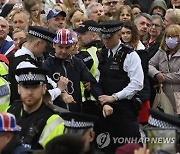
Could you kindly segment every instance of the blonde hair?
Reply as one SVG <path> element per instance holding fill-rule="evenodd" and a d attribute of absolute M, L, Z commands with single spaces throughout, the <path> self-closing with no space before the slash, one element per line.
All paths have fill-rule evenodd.
<path fill-rule="evenodd" d="M 73 24 L 71 22 L 71 20 L 74 14 L 78 11 L 82 13 L 83 14 L 84 14 L 83 10 L 79 8 L 76 9 L 74 8 L 70 10 L 66 18 L 66 23 L 69 25 Z"/>
<path fill-rule="evenodd" d="M 76 27 L 75 27 L 75 23 L 79 21 L 80 20 L 86 21 L 87 19 L 87 17 L 83 15 L 78 14 L 80 15 L 75 16 L 73 21 L 72 22 L 72 27 L 74 28 L 78 28 Z"/>
<path fill-rule="evenodd" d="M 60 3 L 57 3 L 53 5 L 53 9 L 55 9 L 63 11 L 67 13 L 67 9 L 65 5 Z M 57 7 L 59 8 L 54 8 Z"/>
<path fill-rule="evenodd" d="M 131 7 L 128 5 L 123 5 L 123 7 L 122 5 L 116 15 L 116 19 L 119 20 L 120 16 L 123 11 L 124 10 L 128 10 L 126 11 L 130 14 L 131 18 L 131 21 L 133 21 L 133 16 Z"/>
<path fill-rule="evenodd" d="M 168 9 L 166 12 L 166 14 L 169 14 L 170 16 L 171 21 L 175 24 L 176 24 L 180 25 L 180 9 Z"/>
<path fill-rule="evenodd" d="M 25 30 L 20 28 L 16 28 L 13 32 L 13 36 L 15 33 L 22 32 L 24 32 L 27 38 L 28 32 Z"/>
<path fill-rule="evenodd" d="M 29 13 L 30 19 L 31 24 L 37 25 L 41 25 L 42 23 L 40 16 L 42 9 L 42 1 L 40 0 L 24 0 L 23 2 L 25 10 Z M 34 5 L 38 4 L 39 4 L 40 8 L 40 11 L 37 17 L 38 18 L 33 17 L 31 13 L 31 9 Z"/>
<path fill-rule="evenodd" d="M 63 0 L 64 5 L 68 8 L 72 8 L 74 6 L 68 1 L 70 0 Z"/>
<path fill-rule="evenodd" d="M 162 39 L 160 46 L 161 49 L 165 51 L 168 51 L 169 49 L 165 42 L 166 37 L 170 36 L 173 37 L 178 37 L 178 44 L 176 48 L 175 47 L 176 52 L 180 47 L 180 26 L 176 24 L 173 24 L 169 26 L 165 29 L 165 32 Z"/>
<path fill-rule="evenodd" d="M 22 9 L 18 10 L 20 9 L 15 9 L 13 14 L 11 18 L 13 22 L 14 15 L 15 16 L 17 14 L 23 13 L 25 17 L 28 24 L 29 24 L 29 14 L 27 13 L 28 12 Z"/>

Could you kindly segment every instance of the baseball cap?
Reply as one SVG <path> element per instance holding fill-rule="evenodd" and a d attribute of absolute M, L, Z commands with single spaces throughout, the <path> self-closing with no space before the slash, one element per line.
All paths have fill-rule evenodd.
<path fill-rule="evenodd" d="M 51 18 L 55 17 L 60 14 L 64 17 L 66 17 L 66 13 L 63 11 L 58 10 L 54 9 L 53 9 L 49 11 L 47 16 L 47 20 L 51 19 Z"/>

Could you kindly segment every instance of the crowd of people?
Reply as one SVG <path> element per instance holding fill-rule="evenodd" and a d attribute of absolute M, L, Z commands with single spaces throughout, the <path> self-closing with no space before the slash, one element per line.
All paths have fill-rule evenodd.
<path fill-rule="evenodd" d="M 22 154 L 37 153 L 48 154 L 52 153 L 73 154 L 123 154 L 128 153 L 137 154 L 170 153 L 174 154 L 180 152 L 180 36 L 180 0 L 174 0 L 50 0 L 0 0 L 0 154 Z M 174 142 L 167 146 L 142 141 L 154 137 L 161 131 L 167 132 L 157 138 L 174 137 Z M 154 104 L 160 94 L 162 91 L 170 103 L 164 105 L 160 98 L 157 108 Z M 166 112 L 166 108 L 172 108 L 171 114 Z"/>

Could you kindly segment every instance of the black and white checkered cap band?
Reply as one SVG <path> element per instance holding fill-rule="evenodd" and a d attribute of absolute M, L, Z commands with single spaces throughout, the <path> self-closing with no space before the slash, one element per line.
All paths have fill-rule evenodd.
<path fill-rule="evenodd" d="M 121 26 L 118 27 L 110 28 L 105 29 L 107 28 L 101 28 L 101 30 L 99 30 L 103 33 L 113 33 L 119 31 L 121 28 Z"/>
<path fill-rule="evenodd" d="M 52 42 L 53 39 L 52 38 L 41 33 L 36 32 L 36 31 L 31 30 L 30 29 L 28 33 L 32 35 L 40 38 L 48 41 Z"/>
<path fill-rule="evenodd" d="M 175 126 L 167 122 L 156 119 L 151 116 L 150 115 L 148 122 L 150 125 L 161 128 L 166 128 L 164 129 L 171 128 L 177 128 Z"/>
<path fill-rule="evenodd" d="M 19 81 L 18 79 L 19 82 L 32 81 L 46 81 L 46 79 L 45 75 L 41 74 L 33 74 L 30 72 L 27 74 L 23 74 L 19 75 Z"/>
<path fill-rule="evenodd" d="M 96 32 L 100 32 L 101 29 L 96 27 L 89 26 L 88 29 L 90 31 Z"/>
<path fill-rule="evenodd" d="M 94 127 L 94 123 L 92 122 L 84 122 L 74 121 L 74 119 L 70 120 L 72 121 L 66 121 L 65 119 L 64 124 L 64 125 L 69 128 L 89 128 Z"/>

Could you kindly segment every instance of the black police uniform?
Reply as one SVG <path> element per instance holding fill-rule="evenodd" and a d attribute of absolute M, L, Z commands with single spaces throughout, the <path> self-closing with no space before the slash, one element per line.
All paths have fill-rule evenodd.
<path fill-rule="evenodd" d="M 22 62 L 29 62 L 37 67 L 42 67 L 42 63 L 40 58 L 35 58 L 30 55 L 24 47 L 22 47 L 22 48 L 15 53 L 14 53 L 9 56 L 8 55 L 9 65 L 9 78 L 11 85 L 10 83 L 11 93 L 10 103 L 12 103 L 16 100 L 19 100 L 20 98 L 17 89 L 17 82 L 15 78 L 15 71 L 18 65 Z M 42 27 L 38 26 L 30 26 L 28 32 L 29 34 L 42 39 L 48 42 L 52 42 L 52 40 L 55 36 L 55 34 Z M 16 56 L 17 55 L 19 56 Z"/>
<path fill-rule="evenodd" d="M 20 98 L 19 94 L 18 93 L 17 86 L 17 82 L 15 78 L 15 72 L 16 68 L 20 62 L 24 61 L 29 62 L 37 67 L 41 67 L 41 64 L 30 56 L 31 55 L 26 54 L 21 56 L 15 57 L 14 58 L 14 54 L 10 54 L 12 55 L 8 57 L 9 61 L 10 61 L 9 68 L 9 80 L 11 84 L 10 83 L 11 92 L 10 103 L 12 103 L 16 100 L 19 100 Z"/>
<path fill-rule="evenodd" d="M 104 45 L 103 44 L 100 40 L 95 40 L 97 41 L 94 41 L 84 46 L 81 50 L 80 48 L 80 51 L 76 56 L 84 61 L 84 62 L 89 70 L 91 70 L 91 68 L 93 64 L 94 63 L 92 57 L 91 59 L 91 55 L 87 52 L 82 52 L 84 51 L 81 52 L 82 49 L 85 50 L 86 50 L 91 47 L 93 46 L 97 48 L 98 51 L 100 51 Z"/>
<path fill-rule="evenodd" d="M 92 42 L 86 43 L 84 41 L 84 45 L 79 49 L 79 53 L 75 55 L 77 57 L 83 60 L 83 61 L 94 77 L 96 77 L 96 80 L 99 81 L 99 71 L 97 67 L 98 67 L 98 60 L 97 53 L 102 49 L 103 45 L 102 41 L 97 39 L 95 40 L 90 41 Z M 82 93 L 83 93 L 83 98 L 82 105 L 83 113 L 95 115 L 99 115 L 101 111 L 99 107 L 99 103 L 92 97 L 90 92 L 84 88 Z M 74 30 L 78 33 L 83 34 L 89 31 L 90 32 L 96 32 L 96 33 L 100 31 L 100 29 L 98 26 L 97 22 L 96 22 L 92 20 L 85 20 L 80 27 Z"/>
<path fill-rule="evenodd" d="M 47 104 L 42 101 L 43 102 L 35 102 L 37 103 L 41 103 L 39 107 L 34 111 L 30 113 L 24 110 L 23 102 L 21 101 L 17 101 L 12 104 L 8 110 L 8 112 L 12 113 L 16 117 L 17 123 L 22 128 L 19 134 L 22 142 L 30 147 L 30 148 L 35 149 L 40 149 L 44 148 L 39 144 L 40 138 L 41 136 L 43 139 L 42 134 L 43 130 L 48 128 L 52 124 L 48 123 L 50 124 L 47 123 L 48 120 L 52 120 L 52 122 L 56 120 L 60 120 L 59 121 L 58 125 L 55 125 L 54 129 L 58 127 L 59 124 L 63 124 L 63 120 L 59 117 L 53 118 L 51 117 L 58 113 L 57 112 L 49 103 Z M 21 86 L 34 86 L 38 85 L 38 86 L 42 83 L 46 83 L 47 79 L 46 80 L 47 71 L 42 69 L 37 68 L 33 68 L 29 67 L 31 68 L 24 68 L 18 69 L 16 70 L 17 80 L 18 84 L 21 84 Z M 53 134 L 52 133 L 50 137 L 54 137 L 54 135 L 62 135 L 57 133 L 59 133 L 60 132 L 55 132 L 58 134 Z M 49 134 L 45 134 L 49 136 L 51 132 L 50 131 Z M 45 141 L 41 139 L 43 144 L 44 142 Z"/>
<path fill-rule="evenodd" d="M 110 144 L 106 147 L 103 148 L 103 151 L 110 154 L 115 152 L 116 148 L 125 143 L 113 143 L 113 137 L 132 138 L 134 138 L 139 139 L 140 135 L 139 130 L 139 125 L 137 121 L 137 111 L 135 103 L 131 100 L 125 99 L 121 99 L 109 104 L 113 109 L 113 114 L 110 115 L 105 118 L 102 116 L 98 122 L 95 124 L 97 124 L 95 128 L 97 136 L 98 135 L 107 132 L 110 134 Z M 101 53 L 101 56 L 99 60 L 100 64 L 99 63 L 100 77 L 100 84 L 103 90 L 103 94 L 111 96 L 113 94 L 123 90 L 126 86 L 127 87 L 130 82 L 130 78 L 128 76 L 127 72 L 125 72 L 123 68 L 125 59 L 127 55 L 135 51 L 130 47 L 121 43 L 118 48 L 113 58 L 108 56 L 108 49 L 103 49 Z M 114 34 L 109 31 L 117 32 L 119 30 L 117 25 L 118 25 L 118 22 L 111 21 L 108 22 L 107 30 L 108 37 L 110 37 Z M 108 26 L 111 25 L 111 22 L 112 22 L 112 26 L 109 28 Z M 104 24 L 105 26 L 105 31 L 106 29 L 106 24 Z M 113 30 L 113 26 L 115 27 Z"/>
<path fill-rule="evenodd" d="M 22 101 L 18 101 L 14 103 L 13 103 L 9 109 L 8 108 L 8 112 L 14 114 L 16 118 L 17 122 L 17 124 L 21 126 L 22 128 L 21 132 L 19 133 L 21 140 L 24 144 L 31 145 L 32 145 L 31 149 L 43 149 L 41 145 L 38 142 L 43 129 L 44 129 L 45 126 L 48 119 L 51 115 L 55 114 L 53 110 L 46 104 L 43 101 L 42 104 L 39 108 L 39 109 L 32 113 L 28 113 L 25 111 L 23 109 Z"/>
<path fill-rule="evenodd" d="M 105 118 L 102 117 L 98 122 L 96 126 L 97 130 L 96 134 L 99 134 L 107 131 L 113 137 L 131 137 L 138 138 L 140 137 L 139 130 L 139 125 L 137 121 L 137 112 L 136 107 L 132 101 L 133 100 L 122 99 L 124 100 L 119 100 L 114 103 L 109 104 L 113 109 L 113 114 Z M 109 95 L 111 95 L 116 92 L 120 91 L 127 86 L 130 81 L 129 77 L 127 75 L 127 71 L 126 73 L 123 69 L 123 63 L 125 59 L 127 54 L 129 54 L 134 51 L 130 48 L 121 44 L 122 48 L 119 52 L 113 59 L 109 59 L 106 54 L 108 52 L 103 50 L 102 55 L 102 60 L 99 67 L 100 69 L 101 75 L 100 80 L 100 84 L 103 90 L 104 94 Z M 111 145 L 106 148 L 105 147 L 105 152 L 109 151 L 110 152 L 114 151 L 121 144 L 115 144 L 111 143 L 113 144 Z M 101 131 L 99 132 L 98 128 L 101 128 Z M 112 69 L 112 68 L 116 68 L 117 69 Z M 111 140 L 113 141 L 112 137 Z"/>

